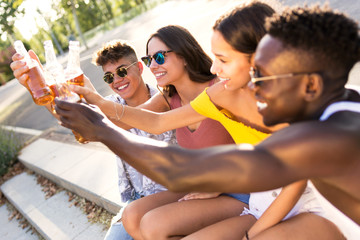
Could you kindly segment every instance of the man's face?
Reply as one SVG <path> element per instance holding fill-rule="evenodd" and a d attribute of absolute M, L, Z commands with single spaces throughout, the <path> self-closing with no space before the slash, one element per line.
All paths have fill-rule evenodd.
<path fill-rule="evenodd" d="M 305 77 L 304 75 L 288 76 L 284 76 L 284 74 L 299 72 L 299 62 L 296 55 L 292 52 L 284 50 L 283 45 L 281 41 L 266 34 L 259 44 L 254 59 L 256 75 L 259 77 L 278 75 L 280 76 L 270 80 L 259 81 L 255 83 L 255 93 L 258 103 L 258 111 L 263 117 L 264 124 L 271 126 L 277 124 L 286 122 L 291 123 L 297 121 L 303 117 L 305 105 L 302 96 L 302 88 L 304 88 L 304 84 L 301 80 Z"/>
<path fill-rule="evenodd" d="M 141 63 L 135 63 L 134 65 L 130 66 L 133 62 L 133 61 L 127 58 L 122 58 L 115 62 L 109 62 L 102 67 L 104 74 L 109 73 L 113 73 L 113 82 L 109 84 L 109 85 L 113 91 L 121 96 L 125 101 L 136 97 L 136 94 L 142 80 L 141 76 L 142 72 L 142 68 L 140 67 Z M 121 77 L 115 72 L 120 67 L 125 67 L 128 74 L 124 77 Z"/>

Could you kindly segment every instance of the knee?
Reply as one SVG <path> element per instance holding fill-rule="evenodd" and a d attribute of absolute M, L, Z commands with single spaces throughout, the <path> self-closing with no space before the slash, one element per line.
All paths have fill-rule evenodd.
<path fill-rule="evenodd" d="M 143 216 L 140 222 L 140 232 L 144 240 L 153 239 L 164 239 L 167 237 L 162 234 L 165 234 L 164 229 L 160 229 L 162 224 L 160 219 L 158 219 L 152 211 L 150 211 Z"/>
<path fill-rule="evenodd" d="M 125 208 L 122 215 L 122 222 L 125 229 L 128 233 L 132 236 L 136 235 L 137 232 L 138 234 L 140 221 L 142 216 L 141 215 L 137 209 L 136 204 L 132 204 L 132 203 L 125 207 Z"/>

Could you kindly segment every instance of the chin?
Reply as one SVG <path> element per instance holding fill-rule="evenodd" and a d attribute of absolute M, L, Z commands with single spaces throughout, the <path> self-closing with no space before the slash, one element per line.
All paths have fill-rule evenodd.
<path fill-rule="evenodd" d="M 265 126 L 270 127 L 271 127 L 280 123 L 279 121 L 276 121 L 273 119 L 266 118 L 266 116 L 263 116 L 263 122 Z"/>

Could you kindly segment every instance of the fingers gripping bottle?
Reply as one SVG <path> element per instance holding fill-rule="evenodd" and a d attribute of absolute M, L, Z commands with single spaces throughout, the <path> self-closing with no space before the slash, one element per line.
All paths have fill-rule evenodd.
<path fill-rule="evenodd" d="M 54 98 L 53 93 L 47 85 L 42 69 L 40 67 L 38 62 L 30 57 L 22 42 L 18 40 L 14 42 L 14 47 L 17 53 L 21 54 L 24 58 L 26 64 L 29 68 L 28 74 L 29 78 L 26 82 L 26 86 L 28 90 L 31 94 L 34 102 L 39 105 L 46 105 L 52 102 Z"/>
<path fill-rule="evenodd" d="M 80 67 L 80 46 L 79 41 L 69 41 L 69 54 L 67 66 L 65 70 L 65 79 L 68 84 L 78 85 L 80 86 L 84 86 L 84 77 L 83 72 Z M 81 99 L 82 98 L 84 96 L 80 95 Z"/>

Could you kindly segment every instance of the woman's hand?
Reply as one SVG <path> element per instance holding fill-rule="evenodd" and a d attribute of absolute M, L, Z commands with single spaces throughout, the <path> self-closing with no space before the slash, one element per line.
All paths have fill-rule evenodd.
<path fill-rule="evenodd" d="M 205 193 L 201 193 L 193 192 L 195 193 L 190 193 L 186 195 L 177 201 L 183 201 L 199 199 L 207 199 L 219 197 L 218 196 L 222 193 L 218 192 Z"/>

